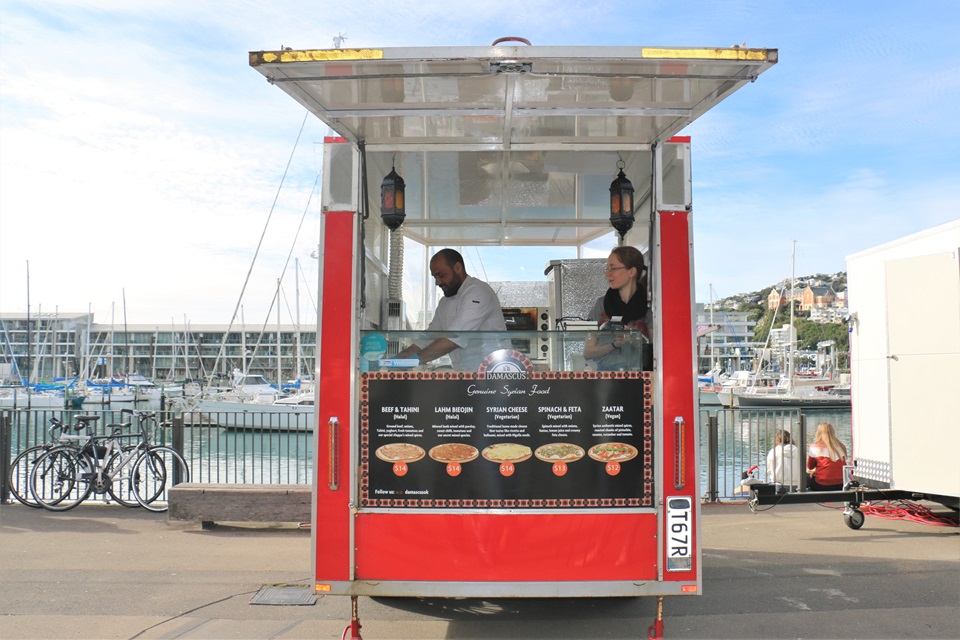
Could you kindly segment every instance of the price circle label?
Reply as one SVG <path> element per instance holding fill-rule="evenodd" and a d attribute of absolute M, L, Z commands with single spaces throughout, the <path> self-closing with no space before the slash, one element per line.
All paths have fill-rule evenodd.
<path fill-rule="evenodd" d="M 505 462 L 500 464 L 500 474 L 503 476 L 508 477 L 513 475 L 515 471 L 515 466 L 513 463 L 509 463 Z"/>
<path fill-rule="evenodd" d="M 452 477 L 456 477 L 460 475 L 462 471 L 462 465 L 459 463 L 452 463 L 447 463 L 446 470 L 447 474 Z"/>
<path fill-rule="evenodd" d="M 409 469 L 409 468 L 406 462 L 398 462 L 393 465 L 393 471 L 395 475 L 401 477 L 406 475 Z"/>
<path fill-rule="evenodd" d="M 605 469 L 607 474 L 611 476 L 615 476 L 619 474 L 621 469 L 621 466 L 619 462 L 608 462 Z"/>
<path fill-rule="evenodd" d="M 554 463 L 552 468 L 554 475 L 560 477 L 564 476 L 567 472 L 568 468 L 567 464 L 563 462 Z"/>

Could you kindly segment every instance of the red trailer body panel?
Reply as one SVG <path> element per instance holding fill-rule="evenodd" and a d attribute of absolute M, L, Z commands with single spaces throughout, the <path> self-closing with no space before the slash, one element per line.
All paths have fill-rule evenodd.
<path fill-rule="evenodd" d="M 670 320 L 662 323 L 663 354 L 670 354 L 661 361 L 663 393 L 662 427 L 663 441 L 661 452 L 664 471 L 661 478 L 664 504 L 669 505 L 671 497 L 691 498 L 698 495 L 698 454 L 695 434 L 697 415 L 693 391 L 696 387 L 695 369 L 692 282 L 693 254 L 690 212 L 659 212 L 662 317 Z M 668 514 L 663 520 L 664 558 L 668 559 L 682 552 L 685 546 L 690 553 L 689 570 L 668 569 L 664 579 L 689 581 L 696 579 L 698 555 L 692 551 L 697 548 L 697 510 L 693 509 L 686 515 L 675 517 L 683 520 L 672 519 Z"/>
<path fill-rule="evenodd" d="M 319 376 L 318 393 L 323 402 L 314 431 L 316 492 L 317 509 L 314 514 L 313 528 L 316 572 L 327 580 L 349 580 L 351 575 L 351 530 L 349 513 L 350 495 L 349 476 L 351 448 L 350 429 L 352 422 L 351 392 L 354 366 L 352 343 L 345 337 L 351 335 L 354 318 L 352 288 L 354 266 L 353 253 L 356 212 L 339 211 L 324 213 L 322 232 L 322 262 L 319 321 L 324 330 L 318 333 L 319 369 L 327 372 L 338 371 L 341 375 L 323 375 Z"/>
<path fill-rule="evenodd" d="M 655 580 L 657 575 L 656 516 L 652 514 L 612 514 L 572 513 L 509 515 L 487 514 L 365 514 L 358 516 L 356 524 L 358 554 L 357 578 L 362 580 L 513 581 L 620 580 Z"/>

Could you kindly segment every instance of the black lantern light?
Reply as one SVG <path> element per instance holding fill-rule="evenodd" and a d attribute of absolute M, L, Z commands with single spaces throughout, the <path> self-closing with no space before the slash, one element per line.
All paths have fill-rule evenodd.
<path fill-rule="evenodd" d="M 383 180 L 381 184 L 381 218 L 391 231 L 398 229 L 403 224 L 405 217 L 405 203 L 404 198 L 405 183 L 402 177 L 396 173 L 395 169 L 392 165 L 391 171 Z"/>
<path fill-rule="evenodd" d="M 610 186 L 610 223 L 619 233 L 621 238 L 632 228 L 634 221 L 633 201 L 634 189 L 632 184 L 626 177 L 623 171 L 625 164 L 621 157 L 617 164 L 619 171 L 617 176 Z"/>

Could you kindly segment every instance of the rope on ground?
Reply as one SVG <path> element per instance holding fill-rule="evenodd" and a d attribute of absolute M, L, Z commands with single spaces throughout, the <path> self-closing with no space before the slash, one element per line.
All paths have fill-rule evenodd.
<path fill-rule="evenodd" d="M 254 594 L 258 592 L 259 588 L 252 591 L 247 591 L 231 594 L 219 599 L 199 605 L 187 611 L 183 612 L 147 627 L 131 637 L 131 640 L 136 640 L 142 636 L 147 632 L 153 629 L 178 619 L 183 618 L 197 611 L 211 606 L 240 596 Z M 300 582 L 307 581 L 309 578 L 302 578 L 294 582 Z"/>
<path fill-rule="evenodd" d="M 882 503 L 864 503 L 859 509 L 866 515 L 884 519 L 899 520 L 904 520 L 932 526 L 955 527 L 960 526 L 960 522 L 954 517 L 936 514 L 927 507 L 907 500 L 892 500 Z"/>

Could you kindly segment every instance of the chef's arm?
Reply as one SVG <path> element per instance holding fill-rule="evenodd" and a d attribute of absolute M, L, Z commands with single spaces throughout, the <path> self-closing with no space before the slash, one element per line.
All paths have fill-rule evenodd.
<path fill-rule="evenodd" d="M 412 344 L 401 351 L 394 357 L 398 359 L 416 356 L 423 363 L 429 362 L 449 353 L 460 347 L 454 342 L 446 338 L 438 338 L 425 347 L 421 349 L 416 344 Z"/>

